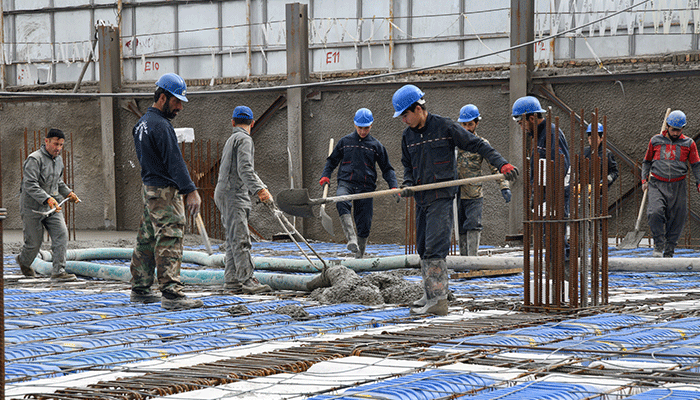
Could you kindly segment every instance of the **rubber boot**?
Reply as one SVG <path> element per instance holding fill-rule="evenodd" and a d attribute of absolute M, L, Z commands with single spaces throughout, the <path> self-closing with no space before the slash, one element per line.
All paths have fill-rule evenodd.
<path fill-rule="evenodd" d="M 467 237 L 467 256 L 477 256 L 480 240 L 481 231 L 477 230 L 469 230 L 466 235 Z"/>
<path fill-rule="evenodd" d="M 459 237 L 459 246 L 460 256 L 467 256 L 467 234 L 460 234 Z"/>
<path fill-rule="evenodd" d="M 366 245 L 368 238 L 359 237 L 357 238 L 358 244 L 358 251 L 354 257 L 359 259 L 363 258 L 365 253 Z"/>
<path fill-rule="evenodd" d="M 357 239 L 355 232 L 352 218 L 351 214 L 344 214 L 340 216 L 341 225 L 344 233 L 347 240 L 347 249 L 354 254 L 357 254 L 359 251 Z"/>
<path fill-rule="evenodd" d="M 428 314 L 444 316 L 448 314 L 448 302 L 447 298 L 448 290 L 448 286 L 447 267 L 445 259 L 433 259 L 425 261 L 421 261 L 422 270 L 425 269 L 424 278 L 424 286 L 427 300 L 424 306 L 417 308 L 411 308 L 410 313 L 416 315 L 421 315 Z"/>
<path fill-rule="evenodd" d="M 58 267 L 53 267 L 52 272 L 50 279 L 54 281 L 62 282 L 66 282 L 77 281 L 77 277 L 73 274 L 67 273 L 63 267 L 57 268 Z"/>
<path fill-rule="evenodd" d="M 445 296 L 440 296 L 432 299 L 428 299 L 425 305 L 419 308 L 413 308 L 410 310 L 410 314 L 419 315 L 433 315 L 444 316 L 448 314 L 448 302 L 446 294 Z"/>
<path fill-rule="evenodd" d="M 425 261 L 421 260 L 420 261 L 421 271 L 423 287 L 423 296 L 419 299 L 415 301 L 410 304 L 410 307 L 422 307 L 427 303 L 426 286 L 426 277 L 427 265 Z"/>

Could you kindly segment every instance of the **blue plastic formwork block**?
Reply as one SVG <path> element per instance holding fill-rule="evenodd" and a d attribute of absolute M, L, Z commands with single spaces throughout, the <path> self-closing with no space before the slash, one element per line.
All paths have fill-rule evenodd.
<path fill-rule="evenodd" d="M 75 337 L 85 335 L 88 331 L 82 328 L 66 327 L 51 327 L 53 328 L 30 329 L 18 329 L 5 332 L 5 343 L 20 343 L 40 340 L 53 339 L 64 337 Z"/>
<path fill-rule="evenodd" d="M 604 335 L 598 336 L 596 340 L 613 342 L 621 344 L 625 348 L 643 347 L 681 339 L 683 338 L 683 334 L 677 330 L 666 328 L 629 328 Z"/>
<path fill-rule="evenodd" d="M 145 349 L 159 352 L 165 355 L 169 356 L 181 354 L 212 350 L 240 345 L 240 340 L 229 336 L 220 335 L 185 339 L 187 340 L 168 341 L 158 345 L 149 346 L 144 348 Z"/>
<path fill-rule="evenodd" d="M 56 366 L 31 363 L 7 363 L 5 366 L 5 382 L 10 383 L 33 380 L 36 379 L 43 379 L 53 377 L 63 376 L 64 374 L 60 368 Z"/>
<path fill-rule="evenodd" d="M 283 340 L 289 340 L 301 336 L 308 336 L 314 334 L 315 331 L 305 326 L 286 325 L 267 328 L 259 328 L 225 332 L 221 336 L 227 336 L 242 341 Z"/>
<path fill-rule="evenodd" d="M 208 310 L 197 309 L 193 310 L 188 310 L 172 312 L 161 313 L 157 316 L 169 322 L 196 321 L 207 320 L 214 320 L 230 316 L 230 313 L 219 310 Z"/>
<path fill-rule="evenodd" d="M 474 395 L 459 397 L 460 400 L 489 400 L 493 399 L 506 400 L 539 399 L 537 400 L 577 400 L 589 398 L 601 393 L 588 385 L 574 385 L 567 383 L 534 381 L 519 384 L 515 386 L 486 392 L 481 392 Z"/>
<path fill-rule="evenodd" d="M 689 317 L 658 324 L 652 325 L 649 327 L 656 328 L 665 328 L 674 329 L 679 331 L 686 335 L 696 334 L 700 334 L 700 317 Z"/>
<path fill-rule="evenodd" d="M 539 345 L 529 350 L 533 352 L 556 353 L 561 353 L 582 355 L 589 356 L 596 354 L 595 351 L 607 352 L 614 351 L 623 351 L 623 346 L 618 343 L 599 341 L 597 337 L 583 340 L 566 340 L 559 342 Z M 543 347 L 545 349 L 540 349 L 539 347 Z"/>
<path fill-rule="evenodd" d="M 679 390 L 663 388 L 656 388 L 648 391 L 624 398 L 627 400 L 671 400 L 669 399 L 678 400 L 700 400 L 700 391 Z"/>
<path fill-rule="evenodd" d="M 370 320 L 353 315 L 354 316 L 349 316 L 331 317 L 319 319 L 301 323 L 305 326 L 319 331 L 328 332 L 341 331 L 347 329 L 357 329 L 363 327 L 373 326 L 376 323 L 370 319 Z"/>
<path fill-rule="evenodd" d="M 253 327 L 263 325 L 284 324 L 288 324 L 294 321 L 292 317 L 284 314 L 268 313 L 263 313 L 261 314 L 255 314 L 232 317 L 220 320 L 223 322 L 228 322 L 228 321 L 236 323 L 239 328 Z"/>
<path fill-rule="evenodd" d="M 292 300 L 284 300 L 280 301 L 269 301 L 254 303 L 248 303 L 244 305 L 253 313 L 258 313 L 268 311 L 273 311 L 277 308 L 283 306 L 292 305 L 299 306 L 303 306 L 304 304 L 298 301 Z"/>
<path fill-rule="evenodd" d="M 157 317 L 144 315 L 144 316 L 117 319 L 103 320 L 89 324 L 82 324 L 80 327 L 91 332 L 96 333 L 110 332 L 120 330 L 136 329 L 154 326 L 164 326 L 168 324 L 168 321 Z"/>
<path fill-rule="evenodd" d="M 8 361 L 14 361 L 21 360 L 22 363 L 40 356 L 64 353 L 72 348 L 58 344 L 46 343 L 29 343 L 27 344 L 13 345 L 5 347 L 5 359 Z"/>
<path fill-rule="evenodd" d="M 155 333 L 144 330 L 138 331 L 122 331 L 118 334 L 110 333 L 95 335 L 88 335 L 67 340 L 55 339 L 50 342 L 75 348 L 90 349 L 105 347 L 111 347 L 115 348 L 126 347 L 143 347 L 161 343 L 161 337 Z"/>
<path fill-rule="evenodd" d="M 645 317 L 634 315 L 627 315 L 608 313 L 597 315 L 571 320 L 561 321 L 559 325 L 563 327 L 570 326 L 587 327 L 595 331 L 596 334 L 601 334 L 609 331 L 652 321 L 652 318 Z"/>
<path fill-rule="evenodd" d="M 359 312 L 367 310 L 371 310 L 371 308 L 367 306 L 357 304 L 353 304 L 341 303 L 342 304 L 327 305 L 310 307 L 304 308 L 310 315 L 317 316 L 325 316 L 339 314 L 345 314 Z"/>
<path fill-rule="evenodd" d="M 65 372 L 77 372 L 81 370 L 92 369 L 110 368 L 115 365 L 120 365 L 163 357 L 161 353 L 140 348 L 120 348 L 118 349 L 108 349 L 90 350 L 74 354 L 68 354 L 53 356 L 41 357 L 36 360 L 37 364 L 51 365 L 59 367 Z"/>
<path fill-rule="evenodd" d="M 511 346 L 531 346 L 535 344 L 530 338 L 518 336 L 508 336 L 497 334 L 492 335 L 480 335 L 454 339 L 440 343 L 431 347 L 431 349 L 442 350 L 453 350 L 462 349 L 481 348 L 493 346 L 499 348 Z M 550 340 L 545 341 L 549 342 Z"/>
<path fill-rule="evenodd" d="M 459 393 L 465 393 L 477 389 L 482 389 L 494 385 L 497 381 L 487 376 L 459 371 L 454 371 L 442 370 L 430 370 L 397 378 L 389 379 L 379 382 L 362 385 L 348 389 L 341 395 L 348 396 L 355 396 L 359 398 L 378 398 L 390 400 L 401 400 L 405 399 L 428 400 L 447 397 Z"/>

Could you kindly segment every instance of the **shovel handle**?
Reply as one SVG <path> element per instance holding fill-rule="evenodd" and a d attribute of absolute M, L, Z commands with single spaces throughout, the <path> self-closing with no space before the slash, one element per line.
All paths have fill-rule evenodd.
<path fill-rule="evenodd" d="M 645 204 L 647 199 L 648 193 L 648 189 L 644 191 L 643 196 L 642 198 L 637 220 L 635 224 L 635 231 L 639 231 L 640 230 L 643 213 Z"/>
<path fill-rule="evenodd" d="M 332 153 L 334 148 L 334 139 L 332 138 L 330 138 L 329 145 L 328 155 L 329 157 Z M 330 184 L 325 184 L 323 190 L 323 196 L 321 196 L 325 199 L 327 196 Z"/>
<path fill-rule="evenodd" d="M 458 186 L 475 183 L 505 179 L 505 174 L 493 174 L 483 176 L 447 181 L 421 185 L 411 186 L 410 189 L 415 192 Z M 397 188 L 399 189 L 393 189 L 339 196 L 311 200 L 309 204 L 320 204 L 334 202 L 346 201 L 387 196 L 401 193 L 404 189 Z"/>

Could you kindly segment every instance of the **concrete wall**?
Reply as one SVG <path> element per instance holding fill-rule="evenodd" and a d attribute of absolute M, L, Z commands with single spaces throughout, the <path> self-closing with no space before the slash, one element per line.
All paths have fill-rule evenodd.
<path fill-rule="evenodd" d="M 25 127 L 31 130 L 58 127 L 73 135 L 75 190 L 84 202 L 76 207 L 76 224 L 78 229 L 101 229 L 103 225 L 99 109 L 95 100 L 3 101 L 0 113 L 0 136 L 2 143 L 3 204 L 9 215 L 3 226 L 9 229 L 22 228 L 18 212 L 18 193 L 21 162 L 18 149 Z M 641 161 L 650 137 L 658 133 L 666 107 L 686 111 L 689 123 L 685 133 L 691 137 L 697 134 L 700 115 L 694 106 L 694 99 L 700 95 L 700 83 L 696 77 L 630 81 L 557 84 L 552 87 L 559 98 L 576 110 L 585 109 L 587 120 L 595 107 L 608 118 L 609 140 L 635 160 Z M 352 118 L 356 109 L 368 106 L 376 117 L 371 133 L 388 148 L 390 159 L 400 180 L 403 174 L 400 158 L 400 141 L 404 123 L 392 117 L 391 95 L 401 84 L 387 84 L 349 89 L 332 88 L 322 89 L 320 98 L 307 101 L 303 155 L 304 187 L 309 188 L 311 197 L 320 197 L 322 192 L 318 182 L 326 158 L 329 138 L 339 139 L 353 130 Z M 456 119 L 460 107 L 468 103 L 477 104 L 483 117 L 478 132 L 508 158 L 507 134 L 511 120 L 507 94 L 498 83 L 492 86 L 476 85 L 467 81 L 457 84 L 432 83 L 414 82 L 426 92 L 427 107 L 431 112 Z M 222 145 L 230 133 L 231 110 L 238 104 L 248 104 L 259 117 L 282 92 L 266 92 L 253 94 L 203 95 L 193 96 L 173 122 L 176 127 L 194 127 L 196 138 L 218 140 Z M 141 210 L 139 168 L 133 148 L 131 129 L 137 120 L 137 116 L 119 107 L 119 128 L 115 137 L 118 228 L 132 230 L 137 228 Z M 274 195 L 288 187 L 286 140 L 286 111 L 282 108 L 254 137 L 256 148 L 256 170 Z M 405 204 L 398 204 L 390 197 L 376 199 L 371 242 L 404 243 Z M 485 184 L 483 244 L 503 244 L 506 233 L 507 210 L 496 184 Z M 630 200 L 611 220 L 610 233 L 623 236 L 634 227 L 638 203 Z M 255 205 L 251 224 L 268 238 L 281 230 L 264 207 Z M 612 201 L 635 183 L 628 167 L 620 163 L 622 184 L 613 186 L 610 196 Z M 322 228 L 318 218 L 305 223 L 307 239 L 332 240 Z M 571 141 L 569 117 L 554 107 L 555 115 L 561 116 L 560 124 Z M 691 179 L 691 209 L 700 212 L 700 198 Z M 335 207 L 331 205 L 326 208 L 334 219 L 338 241 L 342 240 Z M 691 222 L 686 230 L 697 238 L 700 230 L 697 223 Z M 152 103 L 151 99 L 137 101 L 142 112 Z M 336 184 L 334 172 L 330 194 L 335 194 Z M 379 189 L 387 188 L 386 183 L 380 178 Z"/>

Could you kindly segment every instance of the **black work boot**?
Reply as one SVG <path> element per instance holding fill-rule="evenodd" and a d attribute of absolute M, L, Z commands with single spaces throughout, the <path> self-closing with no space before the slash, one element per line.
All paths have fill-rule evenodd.
<path fill-rule="evenodd" d="M 19 266 L 22 273 L 25 277 L 32 278 L 36 278 L 36 274 L 34 270 L 29 266 L 22 265 L 19 259 L 19 255 L 18 254 L 15 258 L 16 261 Z"/>
<path fill-rule="evenodd" d="M 148 290 L 138 289 L 132 289 L 130 297 L 130 301 L 136 303 L 147 304 L 159 302 L 161 301 L 161 294 L 154 292 L 149 289 Z"/>
<path fill-rule="evenodd" d="M 167 310 L 183 310 L 188 309 L 199 308 L 203 306 L 202 300 L 189 298 L 185 295 L 181 293 L 170 290 L 164 290 L 162 293 L 161 303 L 161 307 Z"/>

